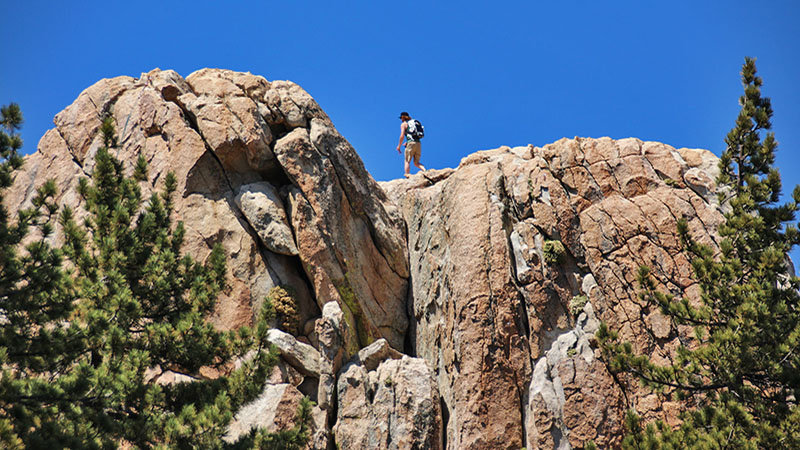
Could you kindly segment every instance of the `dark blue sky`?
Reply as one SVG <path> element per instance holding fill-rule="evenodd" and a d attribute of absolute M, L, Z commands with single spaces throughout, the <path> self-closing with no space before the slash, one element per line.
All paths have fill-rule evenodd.
<path fill-rule="evenodd" d="M 779 146 L 778 162 L 788 192 L 800 179 L 800 1 L 633 1 L 407 2 L 227 1 L 95 2 L 11 1 L 0 1 L 0 41 L 5 51 L 0 63 L 0 103 L 19 102 L 27 121 L 23 133 L 27 152 L 32 152 L 56 113 L 72 102 L 81 91 L 103 77 L 136 76 L 154 68 L 173 69 L 185 76 L 205 66 L 253 72 L 270 80 L 289 79 L 303 86 L 323 107 L 343 135 L 352 142 L 376 180 L 385 180 L 402 176 L 402 159 L 396 152 L 400 110 L 407 110 L 426 125 L 422 162 L 432 168 L 455 167 L 463 157 L 475 151 L 506 145 L 543 145 L 563 137 L 633 137 L 664 142 L 673 146 L 707 148 L 719 155 L 736 116 L 741 89 L 739 73 L 745 55 L 757 57 L 758 71 L 765 81 L 763 94 L 772 98 L 775 112 L 773 123 Z"/>

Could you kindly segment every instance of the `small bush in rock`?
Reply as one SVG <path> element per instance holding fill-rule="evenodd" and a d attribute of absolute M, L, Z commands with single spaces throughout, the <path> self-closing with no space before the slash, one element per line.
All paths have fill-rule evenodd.
<path fill-rule="evenodd" d="M 544 244 L 543 249 L 544 257 L 545 261 L 549 264 L 555 264 L 561 262 L 566 252 L 565 248 L 561 242 L 557 240 L 547 240 Z"/>
<path fill-rule="evenodd" d="M 300 320 L 297 310 L 296 300 L 293 298 L 291 288 L 279 287 L 273 287 L 268 294 L 268 299 L 274 309 L 278 328 L 295 336 L 299 334 Z"/>
<path fill-rule="evenodd" d="M 583 295 L 573 296 L 569 304 L 570 313 L 574 316 L 578 316 L 583 310 L 588 300 L 587 296 Z"/>

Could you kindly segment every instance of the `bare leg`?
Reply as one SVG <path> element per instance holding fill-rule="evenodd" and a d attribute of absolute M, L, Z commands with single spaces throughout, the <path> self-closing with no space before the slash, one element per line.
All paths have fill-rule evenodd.
<path fill-rule="evenodd" d="M 425 171 L 426 169 L 423 165 L 416 160 L 415 159 L 414 164 L 415 166 L 422 171 Z"/>
<path fill-rule="evenodd" d="M 404 175 L 407 179 L 410 175 L 410 166 L 409 161 L 406 160 L 404 164 L 404 171 L 405 169 Z"/>

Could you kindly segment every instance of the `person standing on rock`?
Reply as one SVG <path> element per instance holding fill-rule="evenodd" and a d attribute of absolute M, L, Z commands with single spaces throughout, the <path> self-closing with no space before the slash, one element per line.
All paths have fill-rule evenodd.
<path fill-rule="evenodd" d="M 405 154 L 404 175 L 407 179 L 410 175 L 410 162 L 413 160 L 415 166 L 422 171 L 426 170 L 424 166 L 420 164 L 421 148 L 421 144 L 420 140 L 424 135 L 424 129 L 418 120 L 412 119 L 408 112 L 403 111 L 399 117 L 402 121 L 400 137 L 397 149 L 398 153 L 402 154 L 401 149 L 404 137 L 406 139 Z"/>

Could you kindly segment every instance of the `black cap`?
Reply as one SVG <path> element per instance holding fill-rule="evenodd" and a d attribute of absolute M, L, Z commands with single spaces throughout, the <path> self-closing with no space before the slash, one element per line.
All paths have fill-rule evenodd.
<path fill-rule="evenodd" d="M 409 113 L 404 111 L 402 113 L 401 111 L 399 118 L 402 118 L 404 116 L 410 117 Z"/>

